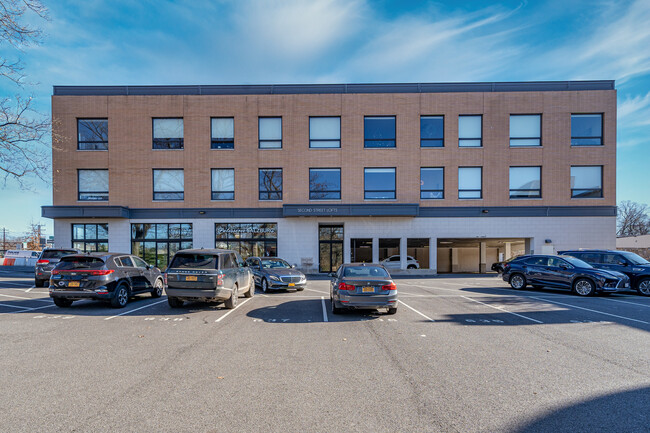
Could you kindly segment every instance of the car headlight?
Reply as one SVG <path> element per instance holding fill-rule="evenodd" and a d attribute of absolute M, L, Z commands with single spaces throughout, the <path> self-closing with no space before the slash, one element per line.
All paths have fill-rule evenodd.
<path fill-rule="evenodd" d="M 280 281 L 280 278 L 274 275 L 271 275 L 268 277 L 272 280 L 276 281 Z"/>

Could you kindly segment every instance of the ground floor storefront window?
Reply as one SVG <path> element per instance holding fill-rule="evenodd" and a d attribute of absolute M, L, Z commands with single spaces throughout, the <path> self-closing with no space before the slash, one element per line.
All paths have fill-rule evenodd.
<path fill-rule="evenodd" d="M 372 263 L 372 239 L 368 238 L 358 238 L 350 240 L 351 262 L 354 263 Z"/>
<path fill-rule="evenodd" d="M 164 270 L 167 266 L 171 257 L 179 250 L 192 248 L 193 244 L 193 233 L 192 224 L 188 223 L 140 223 L 131 225 L 132 254 L 142 258 L 148 263 L 156 266 Z"/>
<path fill-rule="evenodd" d="M 108 252 L 108 224 L 72 224 L 72 247 L 78 249 L 83 252 Z"/>
<path fill-rule="evenodd" d="M 420 269 L 429 269 L 429 255 L 430 251 L 429 248 L 429 244 L 430 240 L 427 238 L 407 238 L 407 255 L 415 260 L 419 266 Z M 407 269 L 410 264 L 411 265 L 410 261 L 407 261 Z"/>
<path fill-rule="evenodd" d="M 263 257 L 277 257 L 277 223 L 215 223 L 215 248 L 231 249 L 238 252 L 244 259 L 252 256 Z"/>
<path fill-rule="evenodd" d="M 394 261 L 400 261 L 399 255 L 400 253 L 400 241 L 399 237 L 394 239 L 379 239 L 379 261 L 381 261 L 392 257 L 393 256 L 398 256 L 391 259 Z"/>

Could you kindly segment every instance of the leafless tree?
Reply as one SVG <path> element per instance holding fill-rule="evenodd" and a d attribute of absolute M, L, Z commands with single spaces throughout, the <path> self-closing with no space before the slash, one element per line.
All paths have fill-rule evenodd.
<path fill-rule="evenodd" d="M 650 218 L 649 213 L 650 209 L 648 205 L 630 201 L 623 201 L 618 205 L 617 228 L 617 237 L 646 235 L 650 233 Z"/>
<path fill-rule="evenodd" d="M 32 14 L 45 20 L 48 19 L 47 11 L 40 0 L 0 0 L 0 48 L 3 54 L 0 58 L 0 76 L 14 83 L 17 88 L 17 93 L 14 97 L 6 96 L 0 97 L 0 176 L 6 182 L 10 178 L 16 180 L 22 187 L 26 186 L 25 180 L 32 174 L 43 180 L 48 180 L 49 164 L 48 153 L 49 143 L 48 139 L 51 128 L 50 120 L 33 109 L 33 96 L 22 96 L 20 93 L 25 91 L 26 83 L 20 56 L 24 48 L 42 43 L 42 31 L 29 22 Z M 5 58 L 4 53 L 16 52 L 16 59 Z"/>

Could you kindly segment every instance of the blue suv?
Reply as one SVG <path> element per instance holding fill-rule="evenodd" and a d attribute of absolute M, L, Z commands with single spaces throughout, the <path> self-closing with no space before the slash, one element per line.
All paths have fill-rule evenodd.
<path fill-rule="evenodd" d="M 590 264 L 596 268 L 607 270 L 620 272 L 628 276 L 631 281 L 631 288 L 636 289 L 639 294 L 645 296 L 650 296 L 650 262 L 634 253 L 625 251 L 607 250 L 572 250 L 570 251 L 562 251 L 560 254 L 570 255 Z"/>
<path fill-rule="evenodd" d="M 552 287 L 571 289 L 576 295 L 583 296 L 593 295 L 597 292 L 612 293 L 630 286 L 629 278 L 625 275 L 618 272 L 597 269 L 583 261 L 571 256 L 537 255 L 526 255 L 517 258 L 504 265 L 503 280 L 510 283 L 511 287 L 515 289 L 522 289 L 529 285 L 535 288 Z"/>

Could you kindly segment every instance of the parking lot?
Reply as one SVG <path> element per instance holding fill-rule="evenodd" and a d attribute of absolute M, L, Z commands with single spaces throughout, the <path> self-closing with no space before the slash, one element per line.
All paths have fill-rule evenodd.
<path fill-rule="evenodd" d="M 237 309 L 227 310 L 221 305 L 193 303 L 172 311 L 164 296 L 156 300 L 145 294 L 135 298 L 122 310 L 95 301 L 78 301 L 65 310 L 54 306 L 45 288 L 33 288 L 33 274 L 0 267 L 0 392 L 3 431 L 110 431 L 293 432 L 316 431 L 433 432 L 650 431 L 650 300 L 630 292 L 582 299 L 560 290 L 513 290 L 497 276 L 479 276 L 396 279 L 400 301 L 397 314 L 392 316 L 371 312 L 354 312 L 333 316 L 330 312 L 328 279 L 312 279 L 303 292 L 258 293 L 251 299 L 241 298 Z"/>

